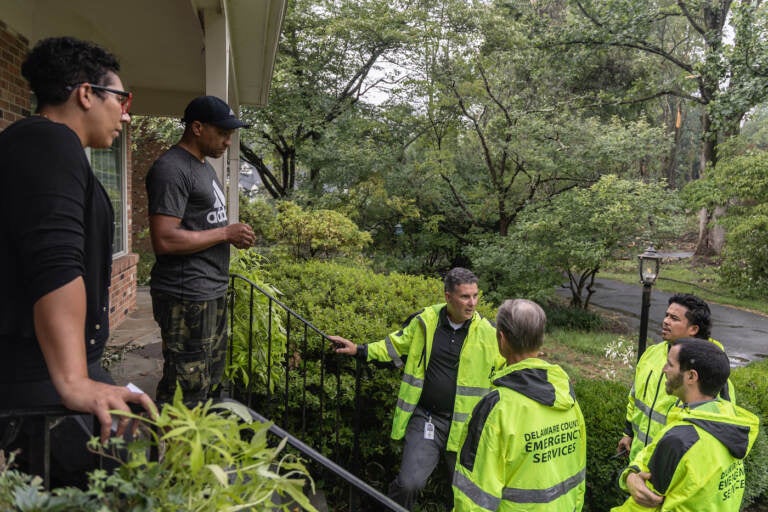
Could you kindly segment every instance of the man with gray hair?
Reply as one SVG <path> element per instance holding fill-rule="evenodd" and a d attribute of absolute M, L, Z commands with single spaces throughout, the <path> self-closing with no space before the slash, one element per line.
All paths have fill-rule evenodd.
<path fill-rule="evenodd" d="M 543 343 L 546 315 L 539 305 L 528 299 L 505 300 L 499 309 L 496 317 L 498 349 L 508 364 L 492 376 L 494 389 L 475 406 L 464 433 L 453 478 L 454 512 L 508 510 L 551 511 L 577 511 L 582 509 L 585 489 L 586 445 L 585 422 L 567 375 L 561 367 L 539 359 L 539 350 Z"/>
<path fill-rule="evenodd" d="M 410 510 L 444 452 L 449 468 L 454 468 L 459 439 L 467 417 L 474 406 L 490 389 L 490 375 L 504 363 L 497 350 L 494 325 L 477 313 L 478 293 L 477 277 L 469 270 L 458 267 L 448 271 L 444 281 L 445 302 L 427 307 L 409 317 L 399 331 L 392 333 L 383 340 L 361 346 L 339 336 L 329 336 L 337 353 L 351 355 L 368 360 L 393 362 L 397 367 L 405 366 L 394 417 L 391 435 L 392 439 L 405 439 L 400 472 L 389 488 L 389 497 Z"/>

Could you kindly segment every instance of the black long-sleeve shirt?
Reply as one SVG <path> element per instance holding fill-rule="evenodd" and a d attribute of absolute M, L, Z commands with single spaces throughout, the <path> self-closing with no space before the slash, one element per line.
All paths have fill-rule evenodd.
<path fill-rule="evenodd" d="M 50 378 L 34 331 L 33 320 L 33 305 L 43 296 L 82 276 L 85 284 L 87 305 L 86 324 L 84 328 L 88 364 L 99 361 L 109 334 L 109 288 L 111 277 L 111 252 L 114 216 L 109 197 L 94 175 L 77 134 L 68 127 L 37 116 L 15 122 L 0 134 L 0 236 L 0 383 L 39 381 Z"/>

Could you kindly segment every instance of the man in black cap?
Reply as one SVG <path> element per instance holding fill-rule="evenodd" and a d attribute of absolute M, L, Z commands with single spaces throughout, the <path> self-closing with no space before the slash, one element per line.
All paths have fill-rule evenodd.
<path fill-rule="evenodd" d="M 202 96 L 191 101 L 185 110 L 183 121 L 185 129 L 181 140 L 155 161 L 146 178 L 151 239 L 156 261 L 151 273 L 151 291 L 155 321 L 160 325 L 164 360 L 163 375 L 158 385 L 156 399 L 160 403 L 172 401 L 177 382 L 182 389 L 185 402 L 194 403 L 215 396 L 224 373 L 226 350 L 226 292 L 228 283 L 229 243 L 240 249 L 252 246 L 256 238 L 250 226 L 240 223 L 228 224 L 224 192 L 214 169 L 205 157 L 220 158 L 229 147 L 234 130 L 248 126 L 235 116 L 231 108 L 222 100 L 213 96 Z"/>

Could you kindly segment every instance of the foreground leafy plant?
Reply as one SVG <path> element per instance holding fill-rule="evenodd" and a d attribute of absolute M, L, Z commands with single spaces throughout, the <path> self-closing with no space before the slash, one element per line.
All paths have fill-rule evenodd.
<path fill-rule="evenodd" d="M 39 480 L 8 469 L 0 471 L 0 509 L 7 510 L 52 512 L 60 510 L 103 511 L 109 510 L 130 511 L 255 511 L 294 510 L 297 505 L 308 511 L 316 511 L 302 490 L 306 481 L 311 481 L 303 464 L 292 454 L 281 454 L 285 445 L 285 440 L 273 448 L 267 445 L 268 424 L 254 423 L 243 405 L 235 403 L 214 404 L 210 401 L 190 409 L 185 406 L 178 391 L 172 405 L 166 405 L 156 419 L 149 419 L 131 414 L 123 414 L 143 423 L 142 434 L 137 440 L 126 443 L 121 439 L 112 439 L 105 448 L 95 437 L 88 446 L 104 456 L 116 460 L 122 464 L 112 475 L 100 469 L 90 474 L 88 490 L 69 488 L 43 492 Z M 150 460 L 149 453 L 154 446 L 159 450 L 158 460 Z"/>

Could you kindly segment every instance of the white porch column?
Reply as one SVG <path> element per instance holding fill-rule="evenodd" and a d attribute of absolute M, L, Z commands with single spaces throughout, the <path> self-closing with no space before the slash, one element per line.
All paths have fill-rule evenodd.
<path fill-rule="evenodd" d="M 226 8 L 226 2 L 222 2 L 218 8 L 207 8 L 203 10 L 205 36 L 205 84 L 206 94 L 219 97 L 232 106 L 235 112 L 239 111 L 237 97 L 232 91 L 231 72 L 231 43 Z M 239 135 L 235 132 L 230 149 L 222 158 L 209 160 L 215 169 L 220 181 L 226 190 L 228 217 L 230 223 L 238 221 L 238 214 L 239 146 Z"/>

